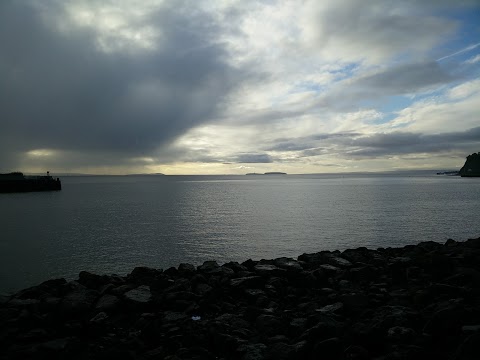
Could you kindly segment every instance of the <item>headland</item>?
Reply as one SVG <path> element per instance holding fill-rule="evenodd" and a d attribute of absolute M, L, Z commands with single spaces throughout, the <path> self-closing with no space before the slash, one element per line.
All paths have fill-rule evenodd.
<path fill-rule="evenodd" d="M 466 161 L 464 165 L 460 170 L 459 172 L 460 176 L 465 177 L 480 177 L 480 153 L 474 153 L 472 154 L 467 156 Z"/>
<path fill-rule="evenodd" d="M 368 249 L 364 247 L 342 251 L 324 251 L 287 258 L 226 263 L 221 266 L 214 261 L 207 261 L 198 267 L 185 263 L 165 270 L 137 266 L 128 276 L 100 275 L 82 271 L 76 281 L 51 280 L 0 299 L 0 359 L 319 359 L 454 359 L 458 360 L 477 359 L 480 352 L 480 238 L 459 242 L 450 239 L 444 243 L 424 242 L 399 248 Z"/>
<path fill-rule="evenodd" d="M 14 172 L 6 174 L 0 174 L 0 193 L 26 192 L 45 191 L 52 191 L 61 190 L 61 182 L 59 178 L 54 179 L 47 171 L 47 176 L 26 176 L 21 172 Z"/>

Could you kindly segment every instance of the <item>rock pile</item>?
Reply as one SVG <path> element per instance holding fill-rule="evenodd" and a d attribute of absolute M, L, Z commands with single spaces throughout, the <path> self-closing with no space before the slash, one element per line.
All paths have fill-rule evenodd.
<path fill-rule="evenodd" d="M 197 267 L 186 263 L 165 271 L 138 266 L 127 277 L 98 275 L 82 271 L 77 281 L 50 280 L 0 300 L 0 359 L 284 359 L 480 359 L 480 238 L 461 242 L 449 240 L 444 244 L 426 242 L 401 248 L 357 249 L 300 255 L 298 259 L 282 258 L 270 260 L 232 262 L 219 266 L 214 260 Z"/>

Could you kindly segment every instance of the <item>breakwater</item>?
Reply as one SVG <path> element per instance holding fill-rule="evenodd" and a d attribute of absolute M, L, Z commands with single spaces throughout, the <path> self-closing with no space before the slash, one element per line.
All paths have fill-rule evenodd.
<path fill-rule="evenodd" d="M 82 271 L 76 281 L 51 280 L 0 299 L 0 359 L 233 359 L 475 359 L 480 353 L 480 238 L 461 242 L 448 240 L 445 244 L 426 242 L 401 248 L 357 249 L 299 255 L 298 259 L 282 258 L 267 260 L 226 263 L 220 266 L 214 260 L 197 267 L 185 263 L 165 270 L 137 267 L 128 276 L 100 275 Z"/>
<path fill-rule="evenodd" d="M 47 173 L 47 176 L 26 176 L 19 172 L 13 172 L 15 173 L 4 174 L 0 174 L 0 193 L 30 192 L 43 191 L 56 191 L 61 190 L 61 182 L 59 178 L 54 178 Z"/>

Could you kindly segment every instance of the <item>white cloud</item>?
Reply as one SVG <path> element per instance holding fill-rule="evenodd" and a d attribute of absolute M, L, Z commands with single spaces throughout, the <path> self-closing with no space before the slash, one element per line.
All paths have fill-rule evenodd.
<path fill-rule="evenodd" d="M 154 50 L 162 43 L 162 34 L 157 26 L 151 23 L 150 15 L 162 8 L 163 0 L 145 0 L 141 2 L 130 0 L 115 1 L 107 0 L 99 2 L 88 0 L 68 0 L 60 2 L 46 1 L 33 4 L 41 11 L 47 23 L 66 35 L 79 31 L 90 31 L 99 50 L 106 52 L 125 52 L 143 50 Z"/>
<path fill-rule="evenodd" d="M 470 58 L 464 62 L 467 64 L 475 64 L 479 62 L 480 62 L 480 54 L 479 54 L 475 56 Z"/>
<path fill-rule="evenodd" d="M 470 81 L 466 82 L 454 87 L 447 91 L 446 95 L 448 99 L 454 100 L 458 100 L 467 98 L 471 96 L 477 95 L 480 91 L 480 79 Z"/>
<path fill-rule="evenodd" d="M 434 133 L 458 131 L 470 129 L 479 125 L 480 84 L 480 80 L 474 80 L 447 90 L 444 95 L 435 96 L 419 101 L 404 109 L 399 112 L 398 117 L 388 124 L 388 126 L 400 126 L 406 130 L 427 133 Z"/>

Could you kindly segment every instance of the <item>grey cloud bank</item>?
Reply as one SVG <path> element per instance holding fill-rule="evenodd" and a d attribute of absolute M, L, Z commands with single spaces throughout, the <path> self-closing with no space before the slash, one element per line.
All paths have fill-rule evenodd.
<path fill-rule="evenodd" d="M 240 154 L 235 158 L 235 162 L 242 163 L 269 163 L 273 162 L 271 157 L 267 154 Z"/>
<path fill-rule="evenodd" d="M 325 55 L 334 58 L 342 58 L 341 56 L 347 55 L 352 58 L 369 62 L 381 61 L 394 56 L 423 52 L 441 41 L 442 36 L 448 35 L 458 25 L 455 20 L 432 13 L 432 9 L 447 8 L 472 5 L 468 3 L 461 4 L 450 1 L 435 2 L 431 1 L 401 1 L 377 0 L 362 2 L 351 0 L 342 1 L 328 2 L 310 1 L 311 21 L 316 25 L 313 25 L 314 31 L 311 36 Z"/>
<path fill-rule="evenodd" d="M 480 137 L 480 126 L 466 131 L 458 132 L 435 134 L 430 135 L 404 132 L 396 132 L 388 134 L 378 134 L 358 139 L 352 141 L 351 145 L 359 149 L 354 151 L 349 154 L 356 157 L 378 157 L 390 155 L 399 155 L 421 153 L 439 153 L 453 150 L 466 152 L 473 147 L 478 145 Z"/>
<path fill-rule="evenodd" d="M 431 61 L 422 63 L 410 64 L 404 64 L 391 68 L 379 73 L 361 78 L 354 82 L 353 86 L 361 89 L 365 89 L 379 92 L 383 95 L 393 95 L 406 94 L 418 91 L 432 85 L 445 84 L 455 80 L 455 77 L 449 74 L 439 66 L 436 62 Z"/>
<path fill-rule="evenodd" d="M 479 144 L 480 135 L 480 126 L 466 131 L 435 134 L 426 134 L 396 131 L 391 133 L 381 133 L 369 135 L 362 135 L 357 133 L 345 134 L 321 134 L 299 139 L 292 139 L 289 141 L 283 141 L 268 149 L 278 151 L 295 152 L 300 151 L 297 156 L 302 157 L 318 156 L 334 152 L 339 156 L 347 158 L 383 158 L 394 155 L 402 155 L 424 153 L 439 153 L 454 150 L 458 152 L 467 150 Z"/>
<path fill-rule="evenodd" d="M 108 165 L 125 162 L 130 157 L 149 156 L 187 130 L 213 117 L 218 110 L 218 104 L 245 75 L 228 66 L 224 60 L 226 55 L 222 46 L 214 42 L 216 29 L 208 15 L 200 12 L 185 13 L 172 4 L 149 15 L 149 23 L 163 35 L 158 49 L 134 49 L 130 51 L 103 51 L 96 46 L 95 34 L 91 29 L 73 27 L 64 32 L 58 31 L 54 22 L 64 15 L 61 8 L 51 1 L 47 18 L 35 7 L 29 3 L 16 1 L 3 1 L 0 5 L 0 77 L 5 80 L 0 83 L 0 114 L 2 125 L 0 139 L 3 168 L 13 166 L 19 153 L 36 149 L 49 149 L 77 153 L 77 158 L 86 157 L 91 164 Z"/>

